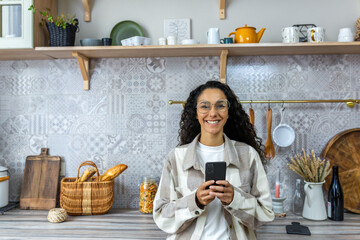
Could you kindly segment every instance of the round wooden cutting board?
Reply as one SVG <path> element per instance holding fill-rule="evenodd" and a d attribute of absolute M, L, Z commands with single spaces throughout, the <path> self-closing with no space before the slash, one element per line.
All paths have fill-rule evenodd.
<path fill-rule="evenodd" d="M 331 139 L 329 141 L 324 148 L 321 153 L 321 157 L 330 160 L 331 167 L 335 165 L 339 166 L 339 173 L 340 183 L 343 191 L 344 197 L 344 208 L 348 210 L 356 213 L 360 213 L 360 128 L 355 128 L 344 131 L 337 134 Z M 327 178 L 324 187 L 326 191 L 328 191 L 332 178 L 332 171 Z"/>

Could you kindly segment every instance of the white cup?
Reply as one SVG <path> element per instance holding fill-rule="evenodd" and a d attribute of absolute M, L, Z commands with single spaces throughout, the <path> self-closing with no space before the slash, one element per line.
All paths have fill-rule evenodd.
<path fill-rule="evenodd" d="M 158 40 L 158 44 L 161 45 L 167 45 L 167 43 L 166 38 L 162 37 L 161 36 Z"/>
<path fill-rule="evenodd" d="M 354 35 L 351 29 L 352 28 L 341 28 L 339 32 L 338 38 L 338 42 L 350 42 L 354 41 Z"/>
<path fill-rule="evenodd" d="M 316 43 L 320 42 L 324 42 L 325 40 L 325 29 L 321 27 L 315 27 L 307 29 L 307 34 L 308 42 Z"/>
<path fill-rule="evenodd" d="M 217 28 L 209 28 L 207 32 L 207 43 L 210 44 L 220 44 L 220 38 L 219 29 Z"/>
<path fill-rule="evenodd" d="M 177 43 L 177 38 L 174 36 L 168 36 L 167 39 L 167 44 L 170 45 L 176 45 Z"/>
<path fill-rule="evenodd" d="M 298 43 L 299 41 L 299 29 L 296 27 L 286 27 L 282 29 L 282 39 L 283 43 Z"/>

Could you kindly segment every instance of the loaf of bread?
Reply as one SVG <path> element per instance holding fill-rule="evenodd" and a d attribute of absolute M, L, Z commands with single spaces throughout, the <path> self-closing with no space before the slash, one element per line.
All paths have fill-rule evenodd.
<path fill-rule="evenodd" d="M 127 165 L 123 164 L 119 164 L 114 167 L 109 169 L 103 174 L 99 177 L 99 181 L 111 181 L 121 174 L 121 173 L 127 169 Z"/>
<path fill-rule="evenodd" d="M 90 179 L 96 172 L 96 168 L 94 167 L 90 167 L 86 169 L 79 179 L 78 182 L 84 182 Z"/>

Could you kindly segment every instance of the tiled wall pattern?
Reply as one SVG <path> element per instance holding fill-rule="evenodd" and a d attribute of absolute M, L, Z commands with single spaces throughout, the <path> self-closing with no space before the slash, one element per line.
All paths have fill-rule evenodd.
<path fill-rule="evenodd" d="M 168 100 L 185 100 L 192 89 L 210 79 L 219 80 L 219 57 L 197 57 L 195 58 L 137 58 L 92 60 L 90 90 L 84 92 L 81 74 L 76 60 L 32 61 L 12 61 L 0 62 L 0 165 L 10 168 L 11 179 L 10 184 L 11 190 L 10 197 L 12 201 L 19 200 L 22 178 L 26 156 L 39 154 L 42 147 L 50 147 L 50 154 L 61 156 L 66 164 L 66 176 L 75 177 L 78 167 L 83 161 L 90 160 L 95 161 L 101 173 L 119 163 L 127 164 L 129 168 L 116 179 L 114 208 L 138 208 L 139 183 L 141 176 L 150 175 L 160 176 L 166 154 L 176 145 L 180 114 L 182 109 L 181 105 L 167 105 Z M 230 57 L 228 61 L 227 75 L 228 83 L 240 98 L 245 100 L 274 99 L 327 99 L 360 98 L 360 55 L 332 55 L 325 56 L 316 55 L 312 56 L 276 56 Z M 286 210 L 290 209 L 296 176 L 285 167 L 291 156 L 301 152 L 301 148 L 314 149 L 318 155 L 329 139 L 342 130 L 359 127 L 359 105 L 349 109 L 346 105 L 333 103 L 307 104 L 285 104 L 285 116 L 283 121 L 293 127 L 296 133 L 295 143 L 287 148 L 276 148 L 276 157 L 267 165 L 269 184 L 274 185 L 274 170 L 279 166 L 281 170 L 282 193 L 287 197 Z M 266 141 L 266 112 L 267 104 L 254 104 L 257 134 Z M 280 121 L 280 104 L 270 104 L 273 111 L 273 129 Z M 245 111 L 249 108 L 248 104 L 244 105 Z"/>

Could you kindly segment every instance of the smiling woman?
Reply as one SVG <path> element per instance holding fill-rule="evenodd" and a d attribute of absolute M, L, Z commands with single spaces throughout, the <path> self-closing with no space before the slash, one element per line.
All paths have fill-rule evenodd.
<path fill-rule="evenodd" d="M 228 111 L 228 102 L 224 93 L 219 89 L 206 89 L 200 94 L 198 98 L 197 109 L 197 118 L 201 127 L 201 131 L 200 142 L 206 145 L 211 146 L 220 146 L 223 142 L 223 129 L 229 116 Z"/>
<path fill-rule="evenodd" d="M 274 219 L 269 189 L 266 174 L 263 167 L 262 160 L 264 159 L 260 140 L 256 135 L 248 116 L 243 109 L 236 96 L 228 86 L 216 81 L 209 81 L 193 90 L 187 100 L 181 117 L 179 134 L 180 140 L 180 145 L 169 153 L 165 162 L 161 179 L 154 203 L 153 217 L 158 227 L 169 234 L 167 239 L 256 239 L 256 228 Z M 226 162 L 226 179 L 217 181 L 211 180 L 204 181 L 204 171 L 207 162 Z"/>

